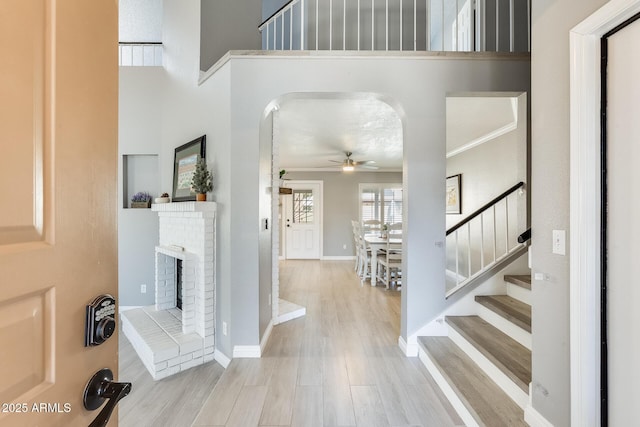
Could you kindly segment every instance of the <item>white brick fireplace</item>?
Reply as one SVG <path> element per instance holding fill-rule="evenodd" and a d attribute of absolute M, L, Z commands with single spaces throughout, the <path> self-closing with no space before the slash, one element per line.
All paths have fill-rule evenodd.
<path fill-rule="evenodd" d="M 214 356 L 215 298 L 215 222 L 216 204 L 212 202 L 184 202 L 180 203 L 154 204 L 151 209 L 159 214 L 159 244 L 155 250 L 156 275 L 155 288 L 155 305 L 128 311 L 122 313 L 123 330 L 154 379 L 160 379 L 197 365 L 213 360 Z M 182 309 L 176 308 L 177 294 L 177 285 L 181 281 Z M 182 270 L 178 282 L 177 260 L 181 260 Z"/>

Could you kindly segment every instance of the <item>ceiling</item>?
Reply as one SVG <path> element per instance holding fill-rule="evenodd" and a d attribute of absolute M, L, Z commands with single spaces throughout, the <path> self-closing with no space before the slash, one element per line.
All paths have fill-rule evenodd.
<path fill-rule="evenodd" d="M 346 151 L 352 152 L 352 159 L 356 161 L 373 160 L 379 171 L 400 171 L 402 167 L 402 123 L 399 115 L 390 105 L 374 97 L 344 98 L 316 98 L 306 97 L 286 100 L 279 105 L 273 128 L 278 128 L 280 167 L 290 171 L 310 170 L 321 171 L 340 171 L 340 164 L 331 161 L 344 161 Z M 447 97 L 447 154 L 462 151 L 513 129 L 517 120 L 514 98 L 505 96 L 477 97 Z"/>

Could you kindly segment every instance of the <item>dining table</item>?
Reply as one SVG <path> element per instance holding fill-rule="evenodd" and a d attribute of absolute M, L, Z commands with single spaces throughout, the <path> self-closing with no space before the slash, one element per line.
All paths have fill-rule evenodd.
<path fill-rule="evenodd" d="M 393 249 L 401 249 L 402 245 L 402 238 L 390 237 L 383 237 L 378 234 L 370 234 L 364 235 L 364 239 L 371 251 L 371 259 L 370 263 L 371 273 L 371 286 L 377 286 L 377 259 L 378 251 L 380 251 L 387 248 L 387 242 L 389 243 L 389 247 Z"/>

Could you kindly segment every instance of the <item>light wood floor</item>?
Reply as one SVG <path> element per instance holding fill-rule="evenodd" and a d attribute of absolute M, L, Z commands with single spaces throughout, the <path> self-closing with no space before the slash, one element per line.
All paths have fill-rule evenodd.
<path fill-rule="evenodd" d="M 158 381 L 152 388 L 134 382 L 134 390 L 145 386 L 145 397 L 138 397 L 140 403 L 129 402 L 130 407 L 121 406 L 120 425 L 124 427 L 135 425 L 174 426 L 241 426 L 299 426 L 303 427 L 324 426 L 461 426 L 462 422 L 418 359 L 403 356 L 397 345 L 400 317 L 400 293 L 361 285 L 353 270 L 353 263 L 346 261 L 286 261 L 281 264 L 280 297 L 308 308 L 306 316 L 275 326 L 262 359 L 234 359 L 218 381 L 215 371 L 197 374 L 192 379 L 176 380 L 174 385 Z M 168 416 L 191 411 L 197 404 L 200 408 L 181 422 L 162 417 L 148 424 L 145 417 L 154 409 L 154 404 Z M 183 411 L 185 393 L 197 400 Z M 136 377 L 150 377 L 140 363 L 141 371 Z M 121 368 L 121 378 L 132 378 L 134 373 L 128 377 Z M 197 369 L 220 366 L 214 363 Z M 143 415 L 133 416 L 142 409 Z M 127 353 L 124 345 L 120 352 Z M 156 404 L 161 395 L 163 400 Z"/>

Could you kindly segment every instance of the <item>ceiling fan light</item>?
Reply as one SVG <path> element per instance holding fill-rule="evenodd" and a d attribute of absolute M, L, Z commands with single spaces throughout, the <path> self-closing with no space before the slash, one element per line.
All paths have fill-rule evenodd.
<path fill-rule="evenodd" d="M 350 165 L 344 165 L 342 169 L 345 172 L 349 172 L 354 171 L 354 166 Z"/>

